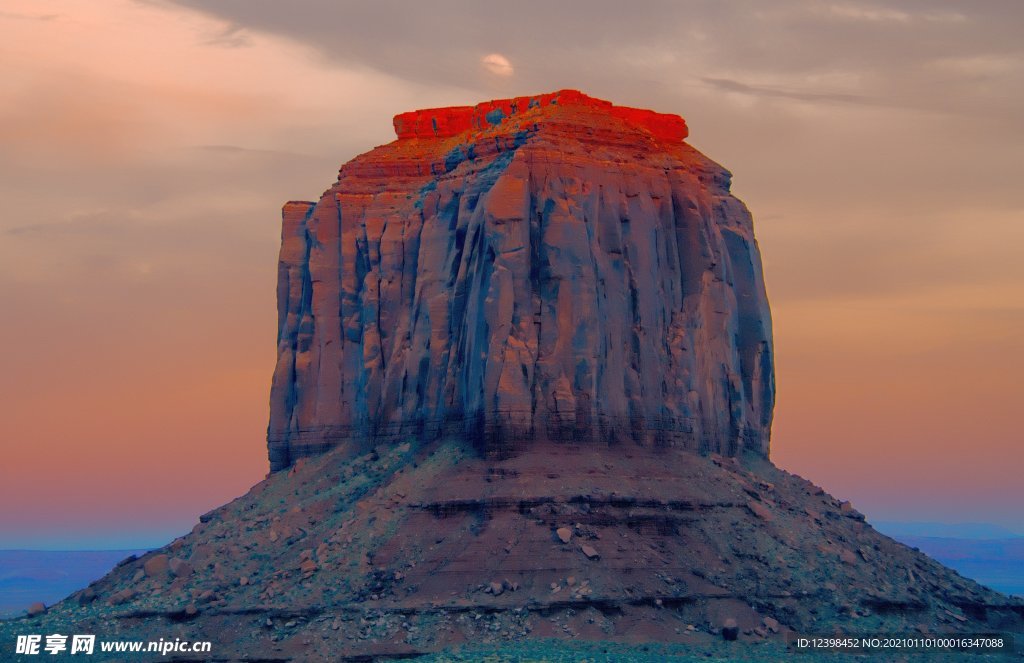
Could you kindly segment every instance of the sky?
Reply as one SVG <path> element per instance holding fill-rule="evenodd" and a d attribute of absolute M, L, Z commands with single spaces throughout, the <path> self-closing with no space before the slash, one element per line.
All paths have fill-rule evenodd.
<path fill-rule="evenodd" d="M 275 286 L 282 202 L 315 198 L 334 181 L 339 164 L 393 138 L 391 116 L 402 111 L 573 88 L 616 103 L 684 115 L 693 145 L 734 172 L 733 190 L 753 211 L 774 319 L 778 394 L 771 458 L 880 520 L 992 522 L 1024 534 L 1024 447 L 1018 415 L 1024 391 L 1024 190 L 1019 181 L 1024 163 L 1024 5 L 1018 2 L 930 2 L 756 1 L 436 3 L 237 0 L 5 0 L 0 11 L 0 462 L 0 547 L 105 548 L 156 546 L 191 528 L 199 515 L 244 492 L 267 473 L 265 438 L 276 338 Z"/>

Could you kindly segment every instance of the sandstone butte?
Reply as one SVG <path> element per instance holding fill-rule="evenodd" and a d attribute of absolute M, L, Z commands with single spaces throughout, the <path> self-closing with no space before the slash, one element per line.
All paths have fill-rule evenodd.
<path fill-rule="evenodd" d="M 192 531 L 157 550 L 124 560 L 111 573 L 57 604 L 0 624 L 0 645 L 12 652 L 17 634 L 94 633 L 99 639 L 211 641 L 213 661 L 387 661 L 443 651 L 440 660 L 705 660 L 793 660 L 807 656 L 786 645 L 795 635 L 1024 633 L 1024 601 L 999 594 L 876 532 L 850 504 L 773 465 L 767 457 L 773 398 L 772 348 L 768 308 L 749 213 L 729 192 L 729 174 L 683 142 L 687 127 L 680 117 L 619 107 L 569 91 L 461 108 L 419 111 L 394 118 L 399 140 L 351 160 L 319 202 L 286 204 L 279 281 L 279 358 L 274 378 L 269 442 L 273 470 L 245 495 L 202 516 Z"/>
<path fill-rule="evenodd" d="M 767 457 L 774 396 L 771 324 L 759 253 L 747 208 L 729 192 L 731 174 L 684 142 L 688 129 L 680 116 L 617 106 L 571 89 L 554 93 L 400 114 L 393 119 L 398 139 L 343 164 L 337 180 L 316 202 L 289 202 L 284 206 L 278 287 L 278 360 L 273 380 L 268 438 L 271 469 L 281 470 L 300 458 L 341 445 L 357 453 L 386 440 L 462 435 L 492 455 L 504 455 L 537 440 L 628 441 L 734 455 L 746 449 Z"/>

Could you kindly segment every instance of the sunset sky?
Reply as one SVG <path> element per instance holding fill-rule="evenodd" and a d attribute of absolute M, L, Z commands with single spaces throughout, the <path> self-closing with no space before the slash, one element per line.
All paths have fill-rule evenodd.
<path fill-rule="evenodd" d="M 620 2 L 433 3 L 236 0 L 5 0 L 0 8 L 0 401 L 0 547 L 136 547 L 161 544 L 190 528 L 200 514 L 242 493 L 267 473 L 265 437 L 276 328 L 275 288 L 281 203 L 290 199 L 314 199 L 333 182 L 339 164 L 394 137 L 390 118 L 401 111 L 571 88 L 617 103 L 682 114 L 691 128 L 689 142 L 734 172 L 734 191 L 753 211 L 775 323 L 778 396 L 771 455 L 777 464 L 816 482 L 876 520 L 991 521 L 1024 534 L 1024 440 L 1019 419 L 1024 393 L 1024 50 L 1024 4 L 1017 2 Z"/>

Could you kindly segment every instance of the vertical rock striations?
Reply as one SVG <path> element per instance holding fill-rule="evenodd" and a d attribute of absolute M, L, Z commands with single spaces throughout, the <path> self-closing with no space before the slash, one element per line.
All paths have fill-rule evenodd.
<path fill-rule="evenodd" d="M 397 436 L 465 435 L 490 453 L 505 454 L 534 439 L 616 441 L 678 446 L 733 455 L 746 448 L 767 456 L 774 395 L 771 322 L 749 211 L 729 193 L 730 174 L 685 143 L 687 128 L 681 117 L 615 106 L 571 90 L 543 95 L 401 114 L 394 119 L 398 140 L 350 160 L 317 203 L 289 202 L 284 206 L 278 289 L 279 329 L 268 438 L 271 468 L 278 471 L 299 458 L 345 444 L 358 448 Z"/>

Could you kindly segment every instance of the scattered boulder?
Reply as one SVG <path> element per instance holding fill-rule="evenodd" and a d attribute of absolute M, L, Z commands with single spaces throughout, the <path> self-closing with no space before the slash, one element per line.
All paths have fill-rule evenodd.
<path fill-rule="evenodd" d="M 945 613 L 946 613 L 958 621 L 962 623 L 967 621 L 966 617 L 960 614 L 955 613 L 947 609 L 946 608 Z"/>
<path fill-rule="evenodd" d="M 119 568 L 126 565 L 132 563 L 138 559 L 137 555 L 131 554 L 117 563 L 115 568 Z"/>
<path fill-rule="evenodd" d="M 597 550 L 591 546 L 584 544 L 579 548 L 588 559 L 595 559 L 599 557 L 599 554 Z"/>
<path fill-rule="evenodd" d="M 33 617 L 41 614 L 46 611 L 46 607 L 44 603 L 40 602 L 35 602 L 30 605 L 27 610 L 28 616 Z"/>
<path fill-rule="evenodd" d="M 318 566 L 314 560 L 308 558 L 300 563 L 299 569 L 305 574 L 310 574 L 314 573 L 318 570 Z"/>
<path fill-rule="evenodd" d="M 761 503 L 752 500 L 747 502 L 747 508 L 753 515 L 765 521 L 772 521 L 774 517 L 770 510 Z"/>
<path fill-rule="evenodd" d="M 299 458 L 292 466 L 289 471 L 288 476 L 293 476 L 302 470 L 306 463 L 306 458 Z"/>
<path fill-rule="evenodd" d="M 557 536 L 562 543 L 569 543 L 572 537 L 572 530 L 567 527 L 560 527 L 555 532 Z"/>
<path fill-rule="evenodd" d="M 169 557 L 165 554 L 157 554 L 146 560 L 143 566 L 146 575 L 152 578 L 155 578 L 167 572 L 169 568 Z"/>
<path fill-rule="evenodd" d="M 173 576 L 181 578 L 190 576 L 193 572 L 193 568 L 190 563 L 180 558 L 171 558 L 168 563 L 168 569 Z"/>
<path fill-rule="evenodd" d="M 765 617 L 763 620 L 764 625 L 770 632 L 774 633 L 778 633 L 780 629 L 780 623 L 775 619 L 771 617 Z"/>
<path fill-rule="evenodd" d="M 840 513 L 845 516 L 853 519 L 862 521 L 865 519 L 864 515 L 854 508 L 851 502 L 847 501 L 840 502 Z"/>
<path fill-rule="evenodd" d="M 126 588 L 115 593 L 110 596 L 109 601 L 109 605 L 120 605 L 132 599 L 135 595 L 134 589 Z"/>
<path fill-rule="evenodd" d="M 497 596 L 503 593 L 504 589 L 504 585 L 500 582 L 494 582 L 492 581 L 489 585 L 488 589 L 490 594 Z"/>

